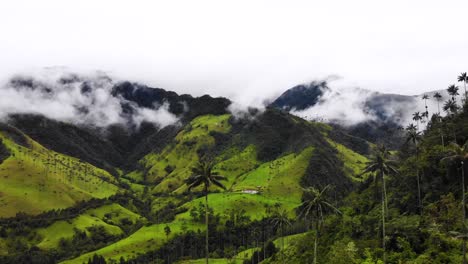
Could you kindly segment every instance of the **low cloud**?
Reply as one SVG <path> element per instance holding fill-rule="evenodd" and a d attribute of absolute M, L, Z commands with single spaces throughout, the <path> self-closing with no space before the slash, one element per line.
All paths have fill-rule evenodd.
<path fill-rule="evenodd" d="M 421 95 L 410 96 L 391 94 L 383 94 L 368 90 L 355 87 L 351 87 L 343 83 L 333 81 L 328 84 L 329 89 L 323 89 L 323 94 L 315 105 L 304 110 L 298 110 L 292 109 L 291 113 L 300 117 L 310 120 L 325 122 L 336 123 L 347 126 L 350 126 L 369 121 L 391 121 L 404 126 L 415 122 L 412 118 L 415 112 L 425 113 L 426 109 L 426 104 L 429 116 L 439 112 L 439 106 L 443 116 L 442 106 L 444 101 L 448 99 L 448 94 L 444 91 L 439 91 L 443 97 L 438 107 L 437 101 L 433 98 L 434 92 L 425 93 L 430 97 L 427 101 L 423 100 Z M 420 127 L 425 127 L 425 119 L 421 122 Z"/>
<path fill-rule="evenodd" d="M 139 127 L 142 122 L 150 122 L 162 127 L 176 123 L 179 119 L 168 111 L 168 104 L 156 105 L 151 108 L 140 107 L 118 95 L 112 95 L 112 89 L 115 84 L 111 78 L 102 72 L 96 72 L 85 74 L 78 74 L 67 72 L 62 69 L 53 68 L 34 73 L 15 76 L 0 86 L 0 119 L 5 120 L 10 114 L 23 114 L 30 113 L 43 115 L 49 118 L 65 122 L 83 125 L 89 125 L 97 127 L 105 127 L 115 124 L 121 124 Z"/>
<path fill-rule="evenodd" d="M 327 122 L 339 123 L 346 125 L 351 125 L 362 122 L 375 119 L 374 113 L 368 111 L 365 107 L 366 100 L 373 94 L 373 92 L 357 88 L 340 88 L 330 87 L 330 89 L 323 89 L 323 94 L 315 105 L 304 110 L 291 110 L 292 114 L 299 116 L 306 119 Z"/>

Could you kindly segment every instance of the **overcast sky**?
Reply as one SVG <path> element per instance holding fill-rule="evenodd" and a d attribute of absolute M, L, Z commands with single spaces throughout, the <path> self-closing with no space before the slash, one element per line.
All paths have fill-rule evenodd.
<path fill-rule="evenodd" d="M 220 0 L 158 1 L 78 0 L 74 1 L 58 0 L 1 0 L 0 5 L 0 79 L 4 80 L 12 74 L 50 66 L 64 66 L 79 70 L 103 70 L 118 78 L 144 82 L 167 89 L 195 94 L 207 93 L 251 100 L 271 96 L 296 84 L 333 75 L 340 75 L 346 84 L 380 91 L 413 94 L 429 90 L 442 89 L 454 82 L 459 72 L 468 70 L 468 0 L 422 1 L 417 0 L 368 1 L 350 0 L 334 1 L 273 1 L 224 1 Z"/>

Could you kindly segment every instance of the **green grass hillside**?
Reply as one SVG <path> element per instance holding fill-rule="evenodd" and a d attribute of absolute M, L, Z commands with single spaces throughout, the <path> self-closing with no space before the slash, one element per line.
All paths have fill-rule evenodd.
<path fill-rule="evenodd" d="M 119 227 L 123 223 L 124 219 L 130 223 L 134 224 L 138 221 L 146 221 L 143 217 L 119 205 L 120 204 L 115 204 L 105 205 L 95 209 L 91 209 L 86 211 L 79 216 L 73 219 L 57 221 L 48 227 L 37 230 L 38 234 L 41 236 L 41 240 L 36 246 L 42 249 L 49 249 L 58 248 L 60 239 L 71 239 L 75 234 L 75 229 L 89 233 L 87 229 L 91 227 L 102 226 L 107 233 L 116 236 L 121 235 L 125 232 Z"/>
<path fill-rule="evenodd" d="M 256 120 L 240 121 L 227 114 L 199 116 L 184 126 L 170 142 L 141 158 L 135 170 L 127 172 L 115 168 L 121 177 L 115 178 L 105 171 L 74 158 L 48 150 L 27 137 L 27 144 L 18 144 L 5 133 L 1 135 L 5 145 L 12 154 L 0 166 L 0 175 L 9 175 L 0 179 L 0 186 L 6 186 L 0 201 L 4 203 L 4 216 L 12 216 L 19 211 L 36 214 L 42 211 L 73 206 L 76 202 L 93 198 L 105 198 L 119 192 L 118 184 L 125 187 L 119 189 L 133 201 L 124 207 L 115 202 L 87 210 L 72 218 L 56 221 L 49 225 L 34 230 L 35 236 L 27 239 L 28 245 L 33 245 L 44 251 L 59 250 L 64 240 L 71 244 L 78 232 L 84 232 L 86 236 L 92 236 L 91 229 L 99 227 L 110 237 L 110 241 L 88 248 L 80 255 L 73 254 L 60 263 L 85 263 L 96 254 L 108 260 L 132 259 L 161 249 L 188 231 L 203 232 L 206 228 L 203 222 L 194 218 L 192 211 L 199 209 L 205 200 L 201 193 L 201 188 L 196 188 L 189 194 L 184 180 L 190 176 L 192 167 L 199 161 L 200 153 L 205 153 L 213 157 L 214 169 L 220 174 L 226 176 L 226 191 L 212 187 L 208 196 L 210 208 L 219 219 L 221 225 L 229 222 L 233 214 L 240 214 L 251 222 L 259 222 L 272 216 L 277 209 L 287 210 L 289 218 L 295 218 L 297 209 L 301 204 L 303 181 L 306 176 L 310 179 L 321 177 L 320 181 L 327 182 L 328 177 L 344 177 L 353 183 L 361 180 L 356 177 L 368 159 L 344 146 L 326 137 L 331 127 L 313 123 L 279 113 L 269 111 L 267 116 Z M 332 163 L 343 175 L 324 174 L 328 167 L 311 167 L 311 161 L 322 156 L 339 163 Z M 145 223 L 141 228 L 132 230 L 130 234 L 122 223 L 124 219 L 134 224 Z M 245 246 L 244 258 L 249 258 L 255 250 L 250 246 Z M 212 257 L 212 263 L 226 263 L 227 259 Z M 168 237 L 165 230 L 168 226 L 171 231 Z M 0 243 L 12 243 L 12 238 Z M 24 197 L 35 197 L 39 199 L 28 200 Z M 194 260 L 186 263 L 197 263 L 202 260 Z M 235 263 L 242 263 L 238 255 Z M 276 148 L 277 143 L 283 147 Z"/>
<path fill-rule="evenodd" d="M 79 201 L 87 200 L 91 198 L 103 198 L 111 196 L 118 191 L 117 182 L 108 172 L 74 158 L 46 149 L 38 143 L 23 135 L 26 141 L 24 146 L 17 143 L 5 132 L 0 132 L 0 138 L 10 152 L 10 156 L 0 164 L 0 217 L 10 217 L 19 212 L 24 212 L 30 214 L 37 214 L 47 210 L 70 207 Z"/>
<path fill-rule="evenodd" d="M 160 182 L 153 191 L 157 193 L 164 193 L 171 192 L 179 188 L 183 185 L 183 180 L 190 175 L 190 169 L 198 159 L 197 152 L 201 147 L 213 147 L 215 143 L 215 139 L 210 134 L 211 132 L 228 133 L 231 127 L 228 121 L 231 115 L 221 115 L 219 116 L 209 115 L 198 117 L 188 124 L 175 138 L 172 143 L 163 149 L 161 153 L 152 153 L 144 157 L 139 163 L 146 169 L 144 180 L 151 182 Z M 129 175 L 142 175 L 135 172 Z"/>
<path fill-rule="evenodd" d="M 148 251 L 156 249 L 165 243 L 169 239 L 175 236 L 181 232 L 182 222 L 172 222 L 174 223 L 158 224 L 143 227 L 131 235 L 113 244 L 92 252 L 83 255 L 74 259 L 65 261 L 60 263 L 67 264 L 80 264 L 86 261 L 95 254 L 99 254 L 109 259 L 119 260 L 122 256 L 126 259 L 131 258 Z M 192 225 L 187 226 L 189 230 L 203 229 L 204 228 L 201 224 L 197 225 L 192 224 Z M 171 229 L 171 234 L 168 238 L 163 230 L 168 225 Z"/>

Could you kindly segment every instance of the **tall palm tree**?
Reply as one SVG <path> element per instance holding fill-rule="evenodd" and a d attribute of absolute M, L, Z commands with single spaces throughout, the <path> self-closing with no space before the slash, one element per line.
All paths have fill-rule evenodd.
<path fill-rule="evenodd" d="M 326 193 L 332 186 L 328 185 L 321 190 L 314 187 L 310 187 L 303 190 L 303 201 L 301 207 L 303 207 L 302 211 L 300 215 L 301 216 L 307 219 L 308 216 L 312 214 L 313 220 L 315 220 L 315 227 L 316 233 L 314 243 L 314 259 L 313 263 L 316 264 L 317 262 L 317 252 L 318 240 L 320 233 L 321 226 L 323 222 L 323 214 L 327 211 L 332 211 L 341 214 L 341 212 L 327 200 Z"/>
<path fill-rule="evenodd" d="M 419 111 L 414 113 L 413 114 L 413 120 L 416 121 L 417 125 L 417 130 L 419 130 L 419 121 L 422 119 Z"/>
<path fill-rule="evenodd" d="M 363 174 L 369 173 L 373 173 L 375 182 L 376 184 L 379 178 L 382 182 L 382 199 L 381 203 L 382 209 L 381 213 L 382 223 L 382 240 L 383 258 L 384 264 L 386 264 L 386 260 L 385 225 L 385 211 L 387 202 L 386 201 L 386 194 L 385 175 L 388 174 L 397 173 L 395 166 L 395 161 L 390 159 L 391 153 L 384 145 L 380 145 L 377 149 L 373 155 L 367 163 L 365 168 Z M 380 177 L 375 178 L 376 174 Z"/>
<path fill-rule="evenodd" d="M 463 82 L 464 86 L 464 90 L 465 94 L 464 93 L 465 103 L 467 100 L 467 96 L 468 96 L 467 94 L 466 85 L 468 82 L 468 77 L 467 72 L 465 72 L 461 73 L 458 77 L 458 82 Z"/>
<path fill-rule="evenodd" d="M 427 101 L 429 98 L 430 97 L 426 94 L 425 93 L 422 97 L 423 101 L 424 99 L 425 105 L 425 114 L 424 112 L 426 119 L 428 119 L 429 112 L 428 111 Z"/>
<path fill-rule="evenodd" d="M 417 131 L 417 127 L 413 124 L 412 123 L 410 124 L 406 127 L 407 132 L 408 131 L 413 130 Z"/>
<path fill-rule="evenodd" d="M 284 231 L 285 227 L 290 226 L 291 224 L 287 210 L 283 209 L 281 210 L 276 210 L 274 214 L 272 220 L 273 227 L 280 231 L 281 238 L 281 242 L 282 250 L 281 248 L 282 254 L 282 262 L 285 263 L 284 250 Z"/>
<path fill-rule="evenodd" d="M 450 85 L 447 89 L 448 94 L 451 96 L 452 96 L 452 100 L 456 102 L 455 97 L 460 94 L 458 92 L 459 89 L 457 85 L 456 87 L 453 83 L 452 85 Z"/>
<path fill-rule="evenodd" d="M 439 92 L 435 92 L 437 93 L 434 93 L 433 97 L 436 99 L 438 107 L 438 112 L 440 116 L 440 102 L 441 102 L 443 97 L 442 96 Z"/>
<path fill-rule="evenodd" d="M 426 111 L 422 113 L 420 117 L 421 118 L 421 123 L 425 123 L 429 121 L 429 113 L 430 112 Z M 423 120 L 422 119 L 425 118 L 427 119 L 425 121 Z"/>
<path fill-rule="evenodd" d="M 223 176 L 217 174 L 213 169 L 214 164 L 210 161 L 204 159 L 200 159 L 196 166 L 192 168 L 192 175 L 186 179 L 186 183 L 188 186 L 188 191 L 194 188 L 199 186 L 203 186 L 203 190 L 205 197 L 205 213 L 206 235 L 205 242 L 206 264 L 210 263 L 209 262 L 209 216 L 208 195 L 210 186 L 214 185 L 225 190 L 226 188 L 220 181 L 228 179 Z"/>
<path fill-rule="evenodd" d="M 416 149 L 416 156 L 419 161 L 419 145 L 418 145 L 421 139 L 421 133 L 411 128 L 407 130 L 407 142 L 412 142 L 414 145 Z M 419 169 L 419 166 L 418 164 L 414 167 L 416 167 L 416 171 L 417 187 L 418 207 L 421 215 L 422 213 L 421 190 L 420 183 Z"/>
<path fill-rule="evenodd" d="M 441 160 L 447 160 L 461 166 L 462 175 L 461 179 L 462 191 L 462 213 L 463 233 L 466 234 L 466 210 L 465 187 L 465 162 L 468 161 L 468 141 L 462 146 L 453 142 L 448 147 L 449 151 L 447 156 Z M 462 251 L 463 253 L 463 263 L 465 264 L 467 263 L 466 256 L 466 235 L 463 239 Z"/>
<path fill-rule="evenodd" d="M 447 101 L 446 101 L 443 107 L 443 110 L 446 111 L 447 115 L 447 116 L 451 116 L 453 118 L 457 112 L 459 108 L 455 100 L 451 99 Z M 455 126 L 453 123 L 452 130 L 454 141 L 456 142 L 457 138 L 455 131 Z M 449 128 L 448 128 L 449 130 L 451 129 Z"/>
<path fill-rule="evenodd" d="M 444 103 L 443 110 L 446 111 L 448 115 L 452 114 L 452 115 L 456 113 L 458 111 L 459 107 L 454 99 L 450 99 Z"/>

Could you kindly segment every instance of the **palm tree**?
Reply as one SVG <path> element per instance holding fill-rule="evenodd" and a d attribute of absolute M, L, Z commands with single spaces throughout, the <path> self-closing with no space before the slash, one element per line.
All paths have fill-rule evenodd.
<path fill-rule="evenodd" d="M 442 96 L 439 92 L 437 92 L 432 96 L 436 99 L 438 107 L 438 112 L 440 116 L 440 102 L 441 102 L 443 97 Z"/>
<path fill-rule="evenodd" d="M 447 112 L 448 115 L 452 114 L 452 115 L 456 113 L 458 111 L 459 107 L 454 99 L 449 99 L 451 100 L 446 101 L 443 107 L 443 110 Z"/>
<path fill-rule="evenodd" d="M 255 242 L 255 246 L 256 250 L 259 249 L 259 245 L 258 241 L 262 234 L 260 229 L 256 227 L 252 230 L 252 235 L 254 238 Z M 261 251 L 259 250 L 257 256 L 257 263 L 260 263 L 260 253 Z M 253 258 L 253 255 L 252 256 Z"/>
<path fill-rule="evenodd" d="M 282 258 L 282 262 L 285 263 L 284 252 L 284 228 L 291 225 L 291 223 L 289 220 L 288 213 L 287 211 L 283 209 L 284 210 L 277 210 L 274 214 L 272 221 L 273 227 L 278 229 L 279 231 L 280 229 L 281 240 L 282 250 L 281 250 L 283 255 Z"/>
<path fill-rule="evenodd" d="M 417 122 L 417 130 L 419 130 L 419 122 L 422 118 L 421 117 L 420 112 L 417 112 L 413 113 L 413 120 Z"/>
<path fill-rule="evenodd" d="M 467 72 L 464 72 L 459 75 L 457 80 L 459 81 L 457 82 L 463 82 L 464 86 L 464 91 L 465 93 L 464 98 L 465 96 L 465 101 L 466 103 L 467 99 L 468 94 L 467 96 L 466 84 L 468 83 L 468 77 Z"/>
<path fill-rule="evenodd" d="M 463 233 L 466 234 L 466 213 L 465 190 L 465 163 L 468 159 L 468 141 L 462 146 L 458 145 L 457 143 L 453 142 L 448 146 L 449 149 L 448 156 L 441 160 L 447 160 L 453 162 L 457 165 L 459 164 L 461 167 L 462 175 L 461 179 L 462 183 L 461 182 L 462 188 L 462 213 Z M 467 263 L 466 256 L 466 237 L 463 237 L 462 251 L 463 253 L 463 263 L 465 264 Z"/>
<path fill-rule="evenodd" d="M 420 142 L 421 138 L 421 133 L 411 128 L 407 130 L 407 142 L 411 141 L 414 145 L 416 149 L 416 155 L 418 161 L 419 159 L 419 147 L 418 143 Z M 416 167 L 417 190 L 418 201 L 418 205 L 420 212 L 420 214 L 422 214 L 422 210 L 421 193 L 420 181 L 419 172 L 419 166 L 418 164 L 414 167 Z"/>
<path fill-rule="evenodd" d="M 413 124 L 412 123 L 410 124 L 406 127 L 406 130 L 411 131 L 409 130 L 413 130 L 417 131 L 417 127 Z"/>
<path fill-rule="evenodd" d="M 457 85 L 456 87 L 453 83 L 452 85 L 450 85 L 447 89 L 448 94 L 451 96 L 452 96 L 452 100 L 455 101 L 455 97 L 460 94 L 458 92 L 459 89 Z"/>
<path fill-rule="evenodd" d="M 323 213 L 328 210 L 336 212 L 340 214 L 342 213 L 327 200 L 326 193 L 332 186 L 328 185 L 321 190 L 314 187 L 310 187 L 302 190 L 304 191 L 303 198 L 304 202 L 302 203 L 303 209 L 300 215 L 306 218 L 311 214 L 314 219 L 315 217 L 315 224 L 316 234 L 314 244 L 314 259 L 313 263 L 316 264 L 317 262 L 317 254 L 318 238 L 320 234 L 320 229 L 323 222 Z"/>
<path fill-rule="evenodd" d="M 429 98 L 430 97 L 426 94 L 425 93 L 422 97 L 423 101 L 424 99 L 425 105 L 425 111 L 426 109 L 425 113 L 423 113 L 427 120 L 428 118 L 428 114 L 429 114 L 428 110 L 427 101 Z"/>
<path fill-rule="evenodd" d="M 386 257 L 385 234 L 385 211 L 387 202 L 386 201 L 386 196 L 385 175 L 392 173 L 398 173 L 395 167 L 395 162 L 390 159 L 391 154 L 389 150 L 383 145 L 378 147 L 377 151 L 374 154 L 366 164 L 363 174 L 369 173 L 373 173 L 375 184 L 378 180 L 376 174 L 378 175 L 382 182 L 382 199 L 381 203 L 382 209 L 381 215 L 382 221 L 382 238 L 383 258 L 384 264 L 386 263 Z"/>
<path fill-rule="evenodd" d="M 420 117 L 422 118 L 420 119 L 425 118 L 426 118 L 426 121 L 422 120 L 421 123 L 429 122 L 428 121 L 429 117 L 428 119 L 429 113 L 428 111 L 425 112 L 423 112 Z"/>
<path fill-rule="evenodd" d="M 206 264 L 208 264 L 209 260 L 209 216 L 208 197 L 209 187 L 213 185 L 221 188 L 225 190 L 226 188 L 220 181 L 228 179 L 223 176 L 217 174 L 213 169 L 214 164 L 210 161 L 204 159 L 200 159 L 200 160 L 192 170 L 192 175 L 185 181 L 188 186 L 188 192 L 193 188 L 203 185 L 203 189 L 205 197 L 205 213 L 206 235 L 206 244 L 205 248 L 206 254 Z"/>

